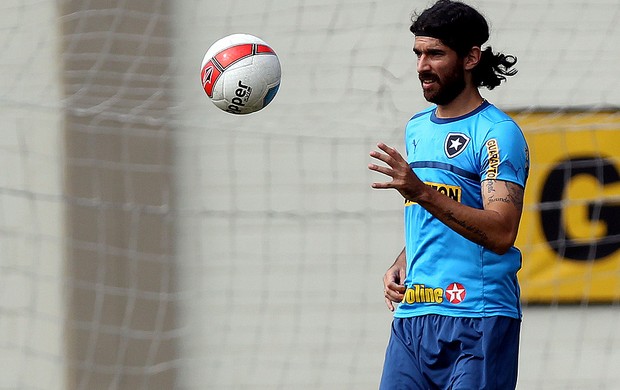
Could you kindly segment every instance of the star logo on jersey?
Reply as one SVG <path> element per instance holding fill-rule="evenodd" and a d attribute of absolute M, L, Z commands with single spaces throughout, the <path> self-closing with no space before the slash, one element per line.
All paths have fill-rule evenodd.
<path fill-rule="evenodd" d="M 458 155 L 466 148 L 470 141 L 470 137 L 462 133 L 449 133 L 446 137 L 444 145 L 444 150 L 447 157 L 450 158 L 456 157 Z"/>
<path fill-rule="evenodd" d="M 453 304 L 458 304 L 464 301 L 466 295 L 466 291 L 462 284 L 454 282 L 447 287 L 445 291 L 446 297 L 449 302 Z"/>

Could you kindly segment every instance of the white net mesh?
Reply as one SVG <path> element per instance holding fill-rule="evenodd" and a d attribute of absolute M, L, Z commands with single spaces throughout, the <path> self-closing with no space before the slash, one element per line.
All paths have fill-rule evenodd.
<path fill-rule="evenodd" d="M 0 7 L 2 56 L 0 86 L 0 159 L 5 173 L 0 176 L 0 362 L 7 372 L 0 376 L 0 389 L 238 389 L 376 389 L 391 321 L 380 294 L 382 274 L 402 247 L 402 202 L 396 193 L 371 191 L 367 154 L 378 140 L 400 147 L 406 120 L 425 105 L 417 84 L 408 16 L 431 3 L 424 1 L 303 0 L 229 1 L 25 1 L 5 1 Z M 472 2 L 491 20 L 493 50 L 518 56 L 518 75 L 493 91 L 482 91 L 488 100 L 513 113 L 526 132 L 533 162 L 519 244 L 525 258 L 521 277 L 525 301 L 519 389 L 619 388 L 620 341 L 613 325 L 620 320 L 620 263 L 617 225 L 620 189 L 612 174 L 597 174 L 601 160 L 620 172 L 620 119 L 614 107 L 620 106 L 620 75 L 616 70 L 620 5 L 615 1 L 479 1 Z M 205 50 L 218 38 L 235 32 L 253 33 L 268 42 L 279 55 L 283 70 L 282 86 L 274 101 L 262 112 L 244 117 L 228 116 L 209 103 L 200 86 L 199 65 Z M 563 160 L 587 157 L 595 169 L 581 171 L 578 164 L 561 171 L 563 180 L 548 185 L 550 174 Z M 565 250 L 553 250 L 550 239 L 577 246 L 592 254 L 581 260 L 567 259 Z M 542 197 L 545 187 L 558 184 L 566 190 L 559 199 Z M 541 215 L 559 215 L 557 231 L 546 231 Z M 612 253 L 597 259 L 597 248 L 606 242 Z"/>

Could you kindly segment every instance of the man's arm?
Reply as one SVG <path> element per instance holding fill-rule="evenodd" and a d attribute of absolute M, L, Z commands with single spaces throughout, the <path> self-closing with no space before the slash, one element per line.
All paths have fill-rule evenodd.
<path fill-rule="evenodd" d="M 382 173 L 392 178 L 392 182 L 373 183 L 371 187 L 379 189 L 387 189 L 392 188 L 398 190 L 405 199 L 416 202 L 453 230 L 472 241 L 497 253 L 502 254 L 509 250 L 516 238 L 523 205 L 523 188 L 514 183 L 496 180 L 484 180 L 481 185 L 481 191 L 483 202 L 483 209 L 477 209 L 462 204 L 442 194 L 423 183 L 411 169 L 406 161 L 397 150 L 382 143 L 377 145 L 384 153 L 376 151 L 371 152 L 370 156 L 386 163 L 388 167 L 369 164 L 368 169 Z"/>
<path fill-rule="evenodd" d="M 515 242 L 523 205 L 523 188 L 516 184 L 509 182 L 497 180 L 484 180 L 481 186 L 481 190 L 483 202 L 483 209 L 478 209 L 463 205 L 427 186 L 427 190 L 421 191 L 416 201 L 428 211 L 453 230 L 472 241 L 499 254 L 505 254 Z"/>

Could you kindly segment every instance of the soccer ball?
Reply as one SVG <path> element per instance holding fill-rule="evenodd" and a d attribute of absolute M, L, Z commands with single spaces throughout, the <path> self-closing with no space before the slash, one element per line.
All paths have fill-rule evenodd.
<path fill-rule="evenodd" d="M 216 41 L 208 50 L 203 59 L 201 69 L 201 79 L 203 88 L 206 94 L 217 107 L 232 114 L 248 114 L 262 109 L 272 101 L 278 90 L 281 78 L 281 69 L 279 60 L 273 49 L 261 39 L 249 34 L 233 34 Z"/>

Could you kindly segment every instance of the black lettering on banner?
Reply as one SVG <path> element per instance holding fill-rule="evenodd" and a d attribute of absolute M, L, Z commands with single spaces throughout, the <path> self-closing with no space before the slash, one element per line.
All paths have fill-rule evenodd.
<path fill-rule="evenodd" d="M 620 182 L 620 173 L 611 160 L 595 156 L 586 156 L 564 160 L 554 166 L 544 183 L 541 195 L 541 208 L 540 215 L 543 232 L 548 243 L 553 250 L 561 256 L 568 259 L 581 261 L 601 259 L 610 255 L 620 249 L 620 204 L 616 203 L 594 200 L 587 205 L 588 220 L 596 222 L 601 221 L 605 223 L 607 228 L 607 235 L 588 242 L 571 237 L 566 226 L 566 221 L 563 217 L 564 199 L 565 190 L 573 178 L 579 175 L 588 175 L 593 177 L 603 186 Z"/>

